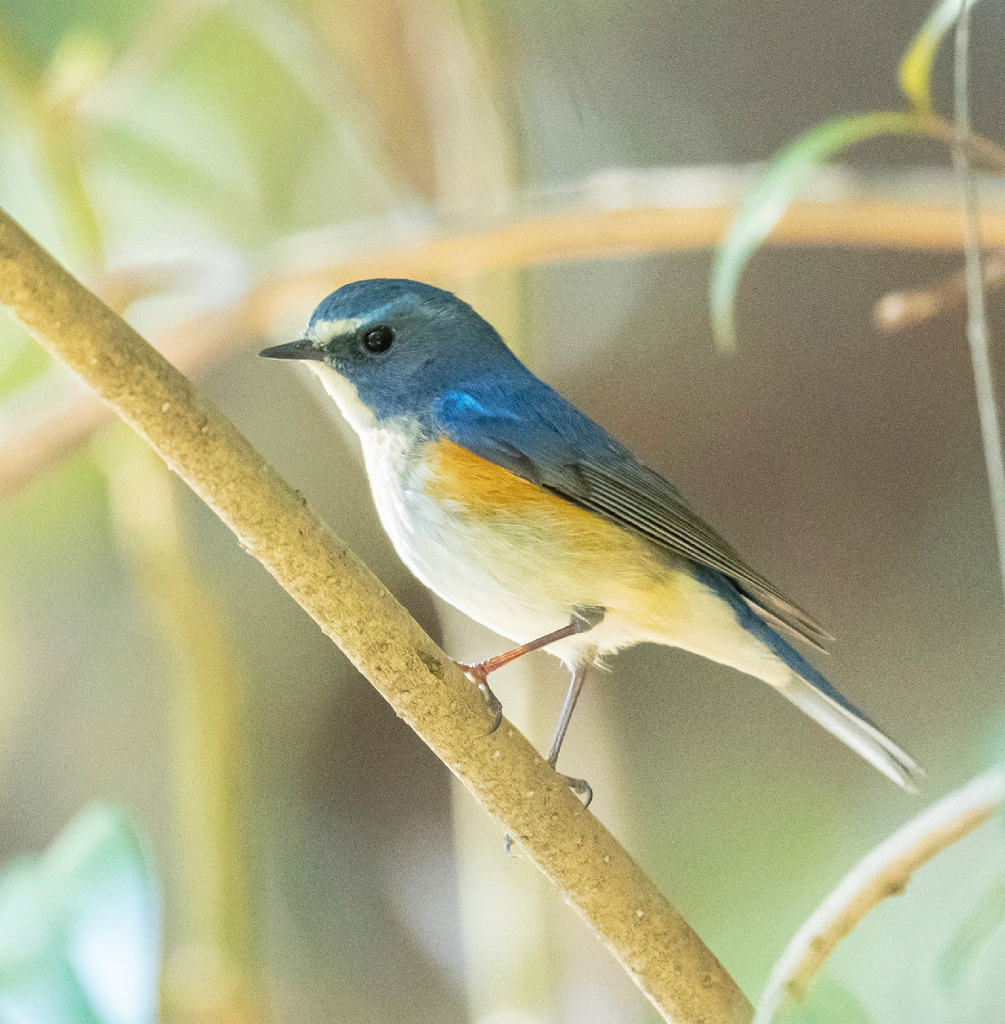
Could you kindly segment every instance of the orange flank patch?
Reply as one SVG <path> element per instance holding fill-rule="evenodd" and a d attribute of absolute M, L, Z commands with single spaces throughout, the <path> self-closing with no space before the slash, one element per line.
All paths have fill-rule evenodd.
<path fill-rule="evenodd" d="M 475 514 L 487 516 L 498 513 L 515 514 L 529 514 L 545 512 L 560 516 L 572 514 L 590 515 L 532 483 L 448 440 L 441 440 L 430 443 L 426 451 L 425 461 L 428 474 L 423 490 L 434 500 L 457 502 Z"/>
<path fill-rule="evenodd" d="M 469 544 L 469 558 L 486 560 L 485 578 L 503 578 L 510 592 L 538 599 L 546 606 L 564 607 L 571 603 L 602 606 L 609 609 L 605 635 L 616 635 L 618 621 L 631 621 L 630 635 L 657 635 L 665 625 L 666 615 L 680 602 L 680 581 L 687 578 L 672 570 L 652 545 L 626 530 L 447 440 L 430 442 L 423 453 L 423 493 L 440 506 L 449 506 L 456 519 L 453 535 Z"/>
<path fill-rule="evenodd" d="M 439 440 L 428 446 L 425 459 L 427 475 L 423 491 L 434 500 L 456 502 L 474 519 L 488 523 L 494 520 L 518 521 L 524 528 L 549 530 L 555 543 L 563 543 L 554 532 L 557 527 L 565 542 L 579 546 L 581 550 L 611 551 L 629 546 L 637 547 L 639 542 L 624 531 L 587 511 L 448 440 Z"/>

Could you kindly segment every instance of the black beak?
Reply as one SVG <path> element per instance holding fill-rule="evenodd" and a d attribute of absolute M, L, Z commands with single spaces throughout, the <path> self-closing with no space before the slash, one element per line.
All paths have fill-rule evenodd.
<path fill-rule="evenodd" d="M 260 352 L 260 356 L 274 359 L 311 360 L 324 361 L 325 354 L 323 349 L 316 348 L 308 338 L 302 338 L 291 342 L 267 348 Z"/>

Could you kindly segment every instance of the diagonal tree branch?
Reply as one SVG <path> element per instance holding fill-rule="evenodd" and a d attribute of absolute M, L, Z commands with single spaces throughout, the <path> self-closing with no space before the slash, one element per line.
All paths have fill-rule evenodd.
<path fill-rule="evenodd" d="M 196 393 L 189 381 L 22 230 L 7 214 L 0 210 L 0 299 L 41 343 L 91 385 L 126 423 L 138 431 L 236 535 L 243 548 L 258 559 L 483 805 L 511 833 L 604 942 L 667 1021 L 749 1021 L 753 1008 L 717 960 L 633 860 L 508 721 L 490 735 L 492 716 L 478 692 L 358 558 L 316 516 L 301 496 L 284 482 L 225 417 Z"/>

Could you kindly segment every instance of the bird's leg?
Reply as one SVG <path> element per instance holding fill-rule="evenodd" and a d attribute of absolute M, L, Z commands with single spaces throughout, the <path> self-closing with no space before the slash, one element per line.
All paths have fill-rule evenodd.
<path fill-rule="evenodd" d="M 526 654 L 542 648 L 560 640 L 585 632 L 597 625 L 604 618 L 604 609 L 592 608 L 576 608 L 569 624 L 508 651 L 473 665 L 460 665 L 467 675 L 482 679 Z"/>
<path fill-rule="evenodd" d="M 469 679 L 476 683 L 486 702 L 496 712 L 496 720 L 492 732 L 498 727 L 502 717 L 502 709 L 501 704 L 489 687 L 487 681 L 488 675 L 528 653 L 542 648 L 560 640 L 588 631 L 601 622 L 605 614 L 604 608 L 592 607 L 575 607 L 569 624 L 504 653 L 473 665 L 458 663 Z"/>
<path fill-rule="evenodd" d="M 555 769 L 561 747 L 565 737 L 571 717 L 586 678 L 588 667 L 588 663 L 580 663 L 572 672 L 569 689 L 564 702 L 549 753 L 546 760 Z M 578 794 L 585 797 L 585 806 L 589 806 L 593 797 L 592 789 L 584 779 L 563 776 L 570 787 Z"/>

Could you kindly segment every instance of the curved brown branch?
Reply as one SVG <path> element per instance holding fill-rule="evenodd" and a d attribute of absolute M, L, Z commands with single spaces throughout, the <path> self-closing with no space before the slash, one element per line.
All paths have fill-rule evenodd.
<path fill-rule="evenodd" d="M 878 329 L 891 333 L 909 328 L 934 317 L 964 306 L 967 300 L 967 279 L 965 271 L 961 269 L 943 277 L 927 288 L 889 292 L 876 302 L 873 313 L 873 320 Z M 1005 287 L 1005 251 L 997 250 L 990 253 L 983 262 L 982 275 L 983 286 L 986 292 L 997 291 Z"/>
<path fill-rule="evenodd" d="M 574 208 L 559 212 L 536 211 L 447 231 L 444 227 L 400 228 L 393 219 L 354 232 L 347 229 L 312 246 L 309 240 L 295 240 L 292 253 L 230 307 L 209 311 L 156 335 L 155 347 L 188 374 L 195 374 L 252 340 L 299 328 L 319 298 L 346 281 L 373 276 L 405 276 L 451 287 L 491 271 L 539 264 L 705 249 L 716 245 L 724 237 L 749 174 L 658 170 L 616 172 L 571 191 L 563 200 Z M 837 172 L 836 196 L 832 199 L 794 202 L 767 240 L 770 244 L 836 246 L 953 252 L 962 250 L 962 232 L 956 194 L 931 198 L 931 188 L 883 189 L 891 198 L 847 198 L 848 193 L 873 194 L 868 179 Z M 0 499 L 31 478 L 36 472 L 79 444 L 108 412 L 86 392 L 60 408 L 42 412 L 17 430 L 0 431 Z M 989 209 L 981 217 L 982 237 L 990 243 L 1005 236 L 1005 211 Z M 320 255 L 306 265 L 302 250 L 310 248 Z M 344 239 L 361 234 L 364 240 L 348 246 Z"/>
<path fill-rule="evenodd" d="M 91 385 L 125 422 L 141 434 L 322 628 L 404 719 L 520 844 L 606 944 L 667 1021 L 748 1021 L 753 1009 L 722 966 L 634 861 L 509 722 L 489 735 L 492 716 L 478 692 L 356 556 L 316 516 L 299 494 L 286 485 L 228 420 L 196 393 L 188 380 L 49 255 L 8 216 L 0 210 L 0 299 L 36 338 Z"/>
<path fill-rule="evenodd" d="M 1005 172 L 1005 150 L 995 142 L 975 133 L 970 132 L 964 144 L 968 157 L 989 170 L 1000 173 Z M 955 125 L 938 116 L 934 116 L 929 119 L 929 132 L 932 137 L 950 146 L 957 142 Z"/>
<path fill-rule="evenodd" d="M 1005 793 L 1005 772 L 998 770 L 978 777 L 929 808 L 876 847 L 850 871 L 800 928 L 774 966 L 758 1005 L 755 1024 L 769 1024 L 784 999 L 801 1000 L 811 980 L 841 941 L 884 899 L 903 892 L 915 871 L 946 849 L 1001 811 Z"/>

